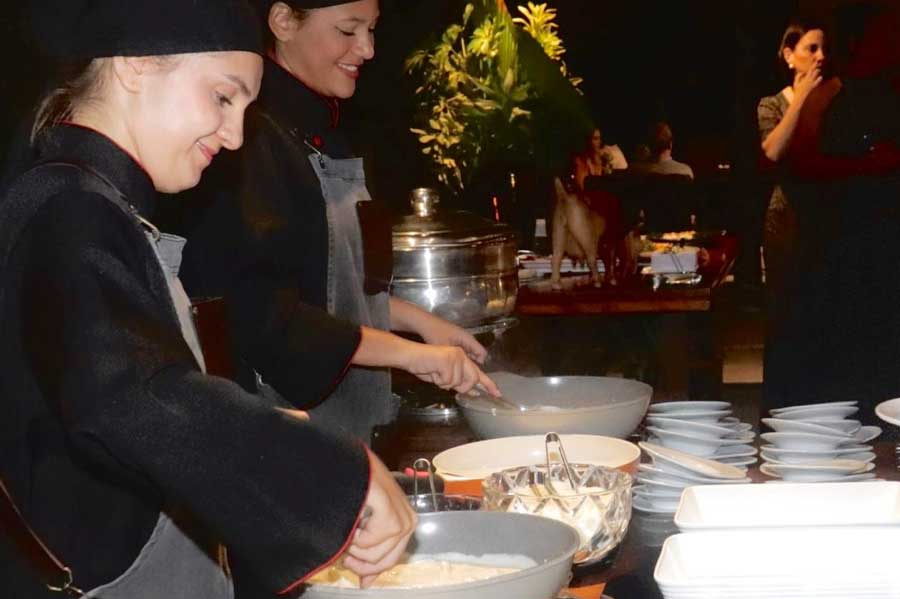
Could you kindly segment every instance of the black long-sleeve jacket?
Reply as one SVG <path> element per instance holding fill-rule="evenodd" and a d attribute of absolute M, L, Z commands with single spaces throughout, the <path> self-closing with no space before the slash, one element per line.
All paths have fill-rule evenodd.
<path fill-rule="evenodd" d="M 136 557 L 164 507 L 188 512 L 209 537 L 223 542 L 273 593 L 292 584 L 339 552 L 354 526 L 369 484 L 368 456 L 361 444 L 331 436 L 284 414 L 232 382 L 202 374 L 182 336 L 164 276 L 137 220 L 100 194 L 80 187 L 77 169 L 43 166 L 39 177 L 24 175 L 0 201 L 0 248 L 10 248 L 6 267 L 0 271 L 0 472 L 28 520 L 56 554 L 73 567 L 78 585 L 88 589 L 119 576 Z M 47 131 L 39 149 L 41 161 L 76 161 L 109 178 L 139 214 L 150 216 L 157 198 L 150 178 L 132 158 L 101 134 L 67 124 Z M 41 591 L 26 571 L 12 570 L 12 561 L 0 563 L 0 584 L 4 597 L 41 597 Z M 329 372 L 320 364 L 308 373 L 312 389 L 338 377 L 351 356 L 333 357 Z M 327 320 L 313 339 L 332 334 Z M 23 218 L 34 201 L 42 204 L 31 217 Z M 13 224 L 28 221 L 17 235 Z"/>

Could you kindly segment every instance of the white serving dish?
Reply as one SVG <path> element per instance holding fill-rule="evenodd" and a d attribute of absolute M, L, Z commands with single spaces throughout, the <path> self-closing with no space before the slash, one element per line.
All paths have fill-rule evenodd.
<path fill-rule="evenodd" d="M 900 569 L 896 568 L 896 548 L 900 542 L 900 528 L 772 529 L 763 534 L 747 530 L 706 531 L 702 534 L 684 533 L 671 536 L 664 544 L 654 572 L 654 577 L 665 597 L 705 597 L 709 598 L 801 596 L 805 597 L 838 596 L 857 598 L 866 597 L 866 593 L 896 593 L 900 585 Z"/>
<path fill-rule="evenodd" d="M 481 479 L 499 471 L 521 466 L 546 465 L 545 435 L 532 435 L 486 440 L 457 446 L 439 453 L 433 460 L 434 468 L 442 475 L 446 474 L 463 479 Z M 560 435 L 567 459 L 571 462 L 606 466 L 612 468 L 628 469 L 640 460 L 640 451 L 635 444 L 619 439 L 594 435 L 565 435 Z M 556 462 L 560 457 L 551 455 Z"/>
<path fill-rule="evenodd" d="M 492 439 L 512 436 L 544 434 L 553 431 L 563 434 L 586 434 L 625 438 L 637 428 L 646 413 L 653 391 L 648 384 L 623 378 L 584 376 L 538 377 L 525 377 L 505 372 L 495 372 L 490 374 L 506 399 L 521 408 L 515 409 L 501 406 L 483 394 L 457 394 L 456 401 L 473 431 L 481 439 Z"/>
<path fill-rule="evenodd" d="M 897 426 L 900 426 L 900 398 L 895 398 L 880 403 L 876 406 L 875 411 L 876 415 L 884 421 Z"/>
<path fill-rule="evenodd" d="M 815 433 L 789 432 L 772 432 L 760 434 L 762 439 L 778 447 L 788 449 L 825 450 L 833 450 L 843 445 L 852 444 L 856 443 L 854 439 L 836 435 L 826 435 Z"/>
<path fill-rule="evenodd" d="M 827 405 L 825 406 L 819 406 L 794 409 L 772 414 L 775 418 L 791 420 L 828 419 L 842 419 L 856 414 L 860 409 L 856 406 Z"/>
<path fill-rule="evenodd" d="M 639 445 L 653 460 L 655 465 L 664 470 L 675 473 L 686 473 L 690 475 L 697 475 L 719 479 L 741 479 L 745 477 L 745 471 L 735 467 L 725 465 L 680 451 L 640 441 Z"/>
<path fill-rule="evenodd" d="M 791 464 L 769 463 L 763 465 L 760 469 L 764 474 L 777 476 L 786 481 L 806 482 L 819 481 L 825 478 L 834 478 L 869 472 L 875 468 L 875 464 L 871 462 L 864 462 L 853 460 L 839 459 L 841 460 L 827 460 L 803 464 Z"/>
<path fill-rule="evenodd" d="M 786 483 L 775 485 L 693 486 L 684 493 L 675 522 L 682 531 L 722 529 L 745 529 L 823 526 L 835 527 L 848 526 L 900 526 L 900 481 L 882 481 L 848 485 L 840 483 L 820 483 L 816 484 Z"/>

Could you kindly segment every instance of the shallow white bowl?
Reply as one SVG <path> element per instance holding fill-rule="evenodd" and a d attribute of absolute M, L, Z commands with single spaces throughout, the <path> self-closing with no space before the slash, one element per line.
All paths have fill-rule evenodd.
<path fill-rule="evenodd" d="M 638 466 L 639 476 L 648 477 L 659 482 L 667 482 L 684 486 L 715 484 L 738 484 L 751 482 L 751 478 L 737 479 L 716 479 L 698 475 L 682 474 L 675 474 L 659 468 L 649 463 L 645 463 Z"/>
<path fill-rule="evenodd" d="M 783 450 L 772 447 L 763 449 L 759 452 L 762 459 L 770 463 L 789 464 L 807 464 L 837 458 L 828 454 L 804 452 L 795 452 L 791 450 Z M 871 462 L 875 460 L 876 454 L 870 451 L 859 451 L 839 456 L 839 459 L 846 459 L 867 462 Z"/>
<path fill-rule="evenodd" d="M 671 414 L 682 412 L 713 411 L 724 410 L 730 410 L 732 405 L 728 402 L 720 401 L 670 401 L 651 404 L 648 412 L 654 415 Z"/>
<path fill-rule="evenodd" d="M 721 438 L 713 438 L 702 435 L 665 430 L 654 427 L 647 427 L 647 431 L 656 437 L 658 443 L 663 446 L 682 451 L 698 456 L 705 457 L 711 456 L 721 447 L 725 444 Z"/>
<path fill-rule="evenodd" d="M 876 406 L 875 411 L 876 415 L 884 421 L 897 426 L 900 426 L 900 398 L 895 398 L 880 403 Z"/>
<path fill-rule="evenodd" d="M 646 418 L 646 424 L 665 430 L 698 434 L 716 438 L 722 438 L 736 434 L 735 430 L 727 426 L 723 426 L 716 424 L 711 424 L 661 416 L 648 415 Z"/>
<path fill-rule="evenodd" d="M 795 409 L 771 414 L 777 418 L 791 420 L 830 419 L 839 419 L 846 418 L 855 414 L 860 410 L 855 406 L 827 405 Z"/>
<path fill-rule="evenodd" d="M 523 466 L 546 464 L 545 439 L 544 435 L 510 437 L 481 441 L 457 446 L 439 453 L 432 462 L 439 473 L 465 479 L 481 479 L 501 470 Z M 561 435 L 561 440 L 568 460 L 573 463 L 600 465 L 629 471 L 634 469 L 640 458 L 640 451 L 635 444 L 615 438 L 592 435 Z M 550 455 L 555 461 L 559 461 L 558 456 Z"/>
<path fill-rule="evenodd" d="M 620 378 L 581 376 L 549 377 L 524 377 L 503 372 L 490 374 L 506 400 L 527 409 L 517 410 L 500 406 L 483 395 L 458 394 L 456 400 L 470 426 L 479 438 L 490 439 L 520 435 L 543 434 L 552 431 L 569 434 L 588 434 L 625 438 L 637 428 L 646 412 L 654 390 L 643 382 Z"/>
<path fill-rule="evenodd" d="M 851 437 L 850 433 L 841 431 L 835 428 L 822 426 L 811 422 L 776 418 L 763 418 L 761 421 L 776 432 L 800 432 L 815 433 L 829 435 L 843 436 L 849 439 Z"/>
<path fill-rule="evenodd" d="M 820 480 L 824 477 L 839 477 L 871 471 L 875 467 L 874 463 L 840 459 L 838 460 L 826 460 L 804 464 L 790 464 L 768 463 L 761 467 L 761 471 L 765 474 L 778 476 L 787 481 L 794 481 L 799 482 Z"/>
<path fill-rule="evenodd" d="M 825 402 L 806 404 L 771 409 L 769 413 L 776 417 L 781 417 L 776 415 L 778 414 L 795 411 L 813 409 L 823 407 L 832 407 L 839 406 L 844 407 L 857 406 L 859 402 L 855 400 L 846 400 L 848 401 Z"/>
<path fill-rule="evenodd" d="M 772 433 L 762 433 L 761 438 L 773 444 L 777 447 L 788 449 L 827 450 L 833 450 L 843 445 L 854 444 L 855 440 L 843 436 L 833 435 L 826 435 L 814 433 L 792 432 L 776 432 Z"/>

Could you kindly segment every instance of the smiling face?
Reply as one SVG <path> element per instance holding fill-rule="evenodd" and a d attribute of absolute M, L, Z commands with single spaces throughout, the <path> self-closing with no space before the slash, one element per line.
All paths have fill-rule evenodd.
<path fill-rule="evenodd" d="M 807 73 L 816 68 L 824 68 L 826 58 L 825 51 L 825 36 L 823 31 L 819 29 L 813 29 L 808 31 L 801 37 L 793 48 L 788 47 L 784 48 L 784 58 L 788 65 L 798 73 Z"/>
<path fill-rule="evenodd" d="M 262 73 L 262 58 L 250 52 L 234 51 L 184 55 L 174 58 L 174 64 L 149 70 L 142 75 L 141 93 L 134 95 L 129 127 L 130 149 L 148 173 L 159 191 L 173 193 L 193 187 L 199 183 L 202 172 L 222 148 L 236 150 L 243 143 L 243 121 L 245 110 L 258 94 Z"/>
<path fill-rule="evenodd" d="M 280 64 L 314 91 L 324 96 L 345 99 L 354 95 L 361 67 L 368 60 L 374 57 L 374 31 L 379 15 L 378 0 L 360 0 L 323 8 L 310 10 L 302 21 L 297 20 L 292 11 L 284 3 L 277 3 L 270 13 L 269 24 L 275 37 L 275 58 Z"/>

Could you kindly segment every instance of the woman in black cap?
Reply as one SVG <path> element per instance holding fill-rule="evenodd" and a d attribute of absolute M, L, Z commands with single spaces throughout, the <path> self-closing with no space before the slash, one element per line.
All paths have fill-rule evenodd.
<path fill-rule="evenodd" d="M 388 293 L 391 267 L 391 229 L 368 194 L 361 159 L 355 158 L 339 127 L 339 101 L 353 96 L 364 63 L 374 56 L 374 29 L 379 17 L 378 0 L 300 0 L 256 2 L 270 43 L 258 108 L 248 115 L 248 141 L 232 163 L 221 164 L 200 191 L 212 205 L 198 228 L 190 231 L 183 277 L 193 296 L 225 296 L 231 311 L 231 332 L 237 349 L 241 383 L 253 390 L 263 379 L 296 406 L 309 410 L 314 423 L 369 439 L 375 426 L 391 421 L 396 412 L 387 367 L 401 368 L 446 388 L 464 392 L 479 384 L 498 395 L 495 385 L 474 363 L 483 361 L 487 351 L 466 331 Z M 341 321 L 363 326 L 363 340 L 346 377 L 337 385 L 314 375 L 323 361 L 345 353 L 346 342 L 340 336 L 313 340 L 300 324 L 308 311 L 325 310 Z M 385 331 L 417 332 L 427 344 L 413 343 Z M 317 404 L 302 404 L 311 391 L 318 395 Z"/>
<path fill-rule="evenodd" d="M 364 583 L 399 559 L 416 519 L 384 466 L 362 446 L 311 427 L 294 413 L 249 394 L 231 382 L 206 375 L 184 292 L 176 278 L 181 240 L 161 233 L 149 222 L 159 191 L 176 192 L 192 187 L 221 149 L 236 149 L 242 144 L 244 111 L 258 93 L 262 71 L 261 45 L 253 12 L 239 0 L 154 0 L 35 1 L 35 23 L 53 55 L 87 64 L 67 85 L 48 95 L 37 115 L 34 138 L 38 162 L 14 181 L 0 202 L 0 474 L 36 533 L 74 571 L 75 583 L 94 598 L 231 598 L 228 555 L 236 556 L 272 594 L 291 590 L 312 573 L 343 555 L 345 565 L 363 576 Z M 41 597 L 40 585 L 7 562 L 0 569 L 4 597 Z"/>

